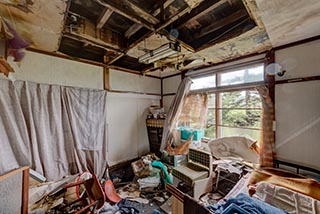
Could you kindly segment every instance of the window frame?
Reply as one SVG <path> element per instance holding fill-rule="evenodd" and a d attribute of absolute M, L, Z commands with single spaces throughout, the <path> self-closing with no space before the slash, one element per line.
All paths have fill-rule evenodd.
<path fill-rule="evenodd" d="M 215 74 L 215 79 L 216 87 L 207 88 L 203 89 L 198 89 L 190 91 L 190 93 L 195 93 L 204 92 L 210 94 L 215 94 L 215 108 L 208 108 L 208 111 L 215 109 L 215 134 L 216 138 L 221 137 L 223 127 L 228 128 L 235 128 L 247 130 L 254 130 L 261 131 L 261 128 L 247 127 L 230 126 L 222 125 L 222 113 L 219 113 L 224 109 L 228 109 L 232 110 L 234 108 L 222 108 L 221 94 L 225 92 L 241 91 L 250 90 L 255 90 L 255 87 L 263 85 L 266 85 L 267 80 L 266 79 L 264 59 L 259 59 L 252 61 L 248 62 L 230 66 L 226 66 L 218 69 L 207 69 L 203 72 L 195 72 L 194 76 L 192 73 L 189 76 L 192 78 L 199 78 Z M 235 84 L 231 85 L 227 85 L 221 86 L 221 74 L 224 73 L 233 72 L 239 70 L 254 68 L 259 66 L 263 66 L 263 80 L 254 82 Z M 260 108 L 240 108 L 246 110 L 261 110 L 262 114 L 262 107 Z"/>

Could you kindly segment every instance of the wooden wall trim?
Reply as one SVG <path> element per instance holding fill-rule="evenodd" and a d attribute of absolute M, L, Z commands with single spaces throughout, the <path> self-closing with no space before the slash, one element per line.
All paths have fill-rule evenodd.
<path fill-rule="evenodd" d="M 135 71 L 128 69 L 123 68 L 115 66 L 108 65 L 101 63 L 89 60 L 74 58 L 70 56 L 63 54 L 54 52 L 50 52 L 34 48 L 27 48 L 26 50 L 28 51 L 42 54 L 55 57 L 69 60 L 87 64 L 98 66 L 106 68 L 116 69 L 116 70 L 129 73 L 134 74 L 141 76 L 144 76 L 157 79 L 162 79 L 159 77 L 146 74 L 144 75 L 140 73 L 137 73 L 141 71 Z"/>
<path fill-rule="evenodd" d="M 161 94 L 155 93 L 146 93 L 142 92 L 128 91 L 114 90 L 107 90 L 108 92 L 121 93 L 137 94 L 142 95 L 146 95 L 157 96 L 161 96 Z"/>
<path fill-rule="evenodd" d="M 276 84 L 280 84 L 293 83 L 302 82 L 311 81 L 320 80 L 320 76 L 311 76 L 309 77 L 301 77 L 295 78 L 284 80 L 278 80 L 274 83 Z"/>
<path fill-rule="evenodd" d="M 276 51 L 292 47 L 308 43 L 318 40 L 320 40 L 320 35 L 312 37 L 305 39 L 301 40 L 287 44 L 283 45 L 273 48 Z"/>
<path fill-rule="evenodd" d="M 160 107 L 163 107 L 163 96 L 164 98 L 163 93 L 163 79 L 161 79 L 161 94 Z"/>
<path fill-rule="evenodd" d="M 161 77 L 161 79 L 165 79 L 177 76 L 180 76 L 181 74 L 181 72 L 174 74 L 163 77 Z"/>
<path fill-rule="evenodd" d="M 175 96 L 177 94 L 175 93 L 169 93 L 161 95 L 164 97 L 167 96 Z"/>

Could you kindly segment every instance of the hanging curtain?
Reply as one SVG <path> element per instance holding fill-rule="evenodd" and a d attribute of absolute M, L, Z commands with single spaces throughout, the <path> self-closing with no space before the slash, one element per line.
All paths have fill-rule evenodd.
<path fill-rule="evenodd" d="M 269 95 L 269 91 L 267 87 L 265 86 L 260 86 L 256 88 L 260 95 L 262 103 L 263 110 L 262 117 L 262 125 L 260 141 L 260 156 L 259 163 L 260 161 L 260 166 L 264 167 L 271 166 L 271 168 L 274 164 L 274 159 L 276 154 L 275 151 L 275 144 L 274 140 L 275 138 L 275 134 L 273 130 L 273 121 L 275 120 L 274 113 L 274 107 L 271 99 Z"/>
<path fill-rule="evenodd" d="M 187 95 L 187 96 L 184 103 L 181 114 L 179 118 L 179 126 L 183 126 L 190 127 L 196 129 L 202 129 L 206 127 L 207 114 L 208 108 L 208 97 L 206 93 L 194 93 Z"/>
<path fill-rule="evenodd" d="M 172 137 L 172 133 L 174 129 L 178 126 L 179 118 L 180 115 L 183 107 L 184 101 L 186 97 L 190 90 L 190 87 L 192 82 L 190 78 L 186 77 L 181 81 L 174 99 L 170 106 L 169 111 L 168 109 L 167 115 L 164 126 L 160 151 L 164 150 L 167 144 L 167 141 Z"/>
<path fill-rule="evenodd" d="M 102 91 L 40 84 L 18 81 L 13 82 L 5 80 L 0 80 L 0 137 L 1 141 L 0 160 L 0 174 L 21 166 L 27 165 L 38 172 L 44 175 L 49 180 L 56 180 L 68 175 L 85 171 L 89 171 L 96 174 L 101 177 L 103 174 L 107 164 L 106 120 L 106 92 Z"/>

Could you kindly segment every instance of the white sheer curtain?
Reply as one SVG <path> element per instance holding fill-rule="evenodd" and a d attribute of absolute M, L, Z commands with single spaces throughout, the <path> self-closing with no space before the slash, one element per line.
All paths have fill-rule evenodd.
<path fill-rule="evenodd" d="M 166 118 L 163 132 L 161 146 L 160 150 L 163 151 L 165 148 L 167 144 L 166 144 L 168 139 L 170 139 L 170 135 L 171 135 L 173 130 L 178 126 L 179 120 L 180 115 L 183 107 L 184 101 L 186 97 L 190 90 L 190 87 L 192 83 L 191 79 L 188 76 L 181 81 L 174 99 L 170 106 L 170 107 L 167 113 L 167 118 Z"/>
<path fill-rule="evenodd" d="M 0 136 L 1 140 L 0 159 L 0 175 L 19 166 L 27 165 L 47 177 L 48 180 L 55 180 L 69 174 L 73 174 L 78 172 L 89 171 L 98 175 L 102 176 L 107 164 L 106 121 L 106 91 L 84 89 L 40 84 L 18 81 L 12 82 L 5 80 L 0 80 Z"/>

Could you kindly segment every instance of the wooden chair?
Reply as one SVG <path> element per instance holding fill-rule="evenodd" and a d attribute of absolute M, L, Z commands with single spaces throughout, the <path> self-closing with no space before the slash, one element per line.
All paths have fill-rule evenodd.
<path fill-rule="evenodd" d="M 106 200 L 106 198 L 103 190 L 96 175 L 93 175 L 93 177 L 87 180 L 77 182 L 68 184 L 64 186 L 64 189 L 67 189 L 76 186 L 84 185 L 85 189 L 84 195 L 83 193 L 80 197 L 80 198 L 68 204 L 66 207 L 69 207 L 74 204 L 78 202 L 82 202 L 83 208 L 74 213 L 76 214 L 85 213 L 90 213 L 92 214 L 97 213 L 98 210 L 102 208 Z"/>

